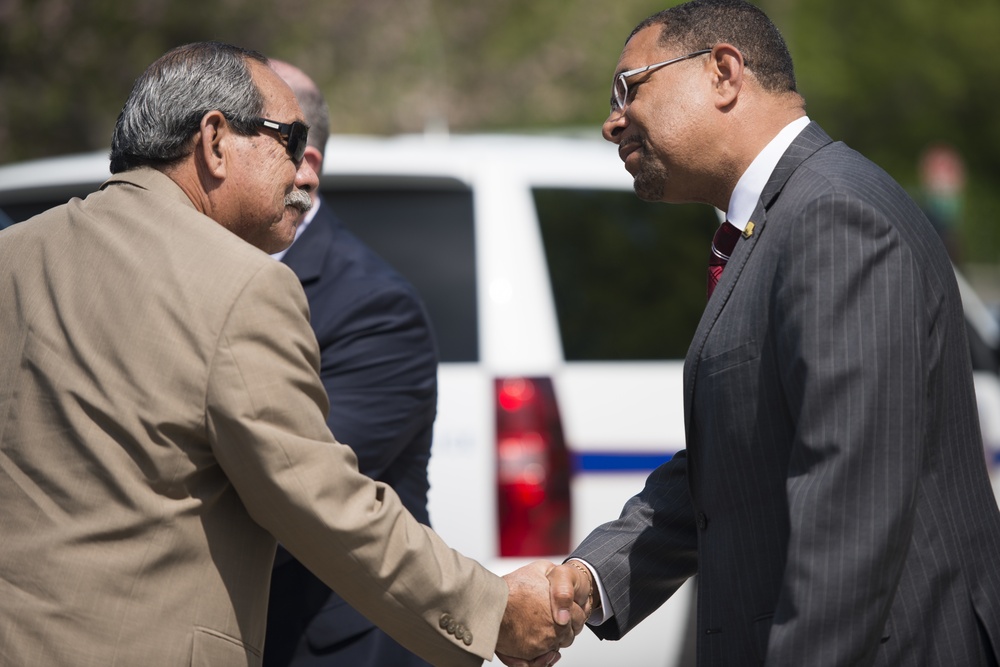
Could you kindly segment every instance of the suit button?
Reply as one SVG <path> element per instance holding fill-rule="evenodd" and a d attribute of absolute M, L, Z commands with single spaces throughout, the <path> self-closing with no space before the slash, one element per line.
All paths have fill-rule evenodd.
<path fill-rule="evenodd" d="M 448 625 L 452 620 L 449 614 L 445 613 L 440 617 L 439 624 L 442 629 L 447 629 Z"/>
<path fill-rule="evenodd" d="M 463 643 L 467 646 L 471 645 L 473 641 L 473 636 L 471 632 L 466 629 L 462 637 Z"/>
<path fill-rule="evenodd" d="M 457 622 L 453 620 L 455 619 L 450 619 L 446 629 L 449 633 L 454 635 L 458 626 Z"/>
<path fill-rule="evenodd" d="M 706 515 L 699 511 L 696 521 L 698 529 L 704 531 L 707 527 L 708 520 Z"/>

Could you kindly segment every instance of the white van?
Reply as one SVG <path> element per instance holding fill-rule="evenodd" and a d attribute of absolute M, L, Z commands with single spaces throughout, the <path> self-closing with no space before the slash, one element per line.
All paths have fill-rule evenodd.
<path fill-rule="evenodd" d="M 537 556 L 559 560 L 595 526 L 616 516 L 627 499 L 640 490 L 648 473 L 683 447 L 682 362 L 705 303 L 704 266 L 717 219 L 709 207 L 650 204 L 639 201 L 613 147 L 597 137 L 477 136 L 331 137 L 321 183 L 327 200 L 349 227 L 408 277 L 423 295 L 435 327 L 440 350 L 439 405 L 431 464 L 431 522 L 448 543 L 502 574 Z M 664 607 L 619 642 L 601 642 L 585 631 L 560 661 L 567 667 L 611 664 L 664 667 L 692 664 L 693 597 L 687 584 Z M 96 188 L 108 174 L 106 155 L 95 154 L 0 167 L 0 207 L 16 221 Z M 973 293 L 961 280 L 977 367 L 976 381 L 987 456 L 996 487 L 1000 492 L 1000 385 L 997 370 L 1000 330 Z"/>

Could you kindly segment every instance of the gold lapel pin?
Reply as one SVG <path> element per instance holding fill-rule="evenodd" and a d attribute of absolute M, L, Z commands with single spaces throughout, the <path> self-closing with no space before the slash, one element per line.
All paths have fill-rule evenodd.
<path fill-rule="evenodd" d="M 744 238 L 748 239 L 752 236 L 755 226 L 752 221 L 748 221 L 748 222 L 742 234 Z"/>

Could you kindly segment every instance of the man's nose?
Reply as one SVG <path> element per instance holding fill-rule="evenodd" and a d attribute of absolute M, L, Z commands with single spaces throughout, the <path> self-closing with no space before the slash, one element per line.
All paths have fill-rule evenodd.
<path fill-rule="evenodd" d="M 602 135 L 607 141 L 618 144 L 622 134 L 628 123 L 624 109 L 618 109 L 611 112 L 602 127 Z"/>

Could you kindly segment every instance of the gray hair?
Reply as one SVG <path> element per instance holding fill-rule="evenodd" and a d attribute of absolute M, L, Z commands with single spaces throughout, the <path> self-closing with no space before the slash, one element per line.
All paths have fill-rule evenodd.
<path fill-rule="evenodd" d="M 203 42 L 181 46 L 169 51 L 148 67 L 136 81 L 117 120 L 113 135 L 111 151 L 111 172 L 116 173 L 142 166 L 166 166 L 184 157 L 191 151 L 190 140 L 198 130 L 204 114 L 214 110 L 220 111 L 238 134 L 249 136 L 257 132 L 257 119 L 263 112 L 264 100 L 252 77 L 248 61 L 255 60 L 266 65 L 267 59 L 258 52 L 218 42 Z"/>

